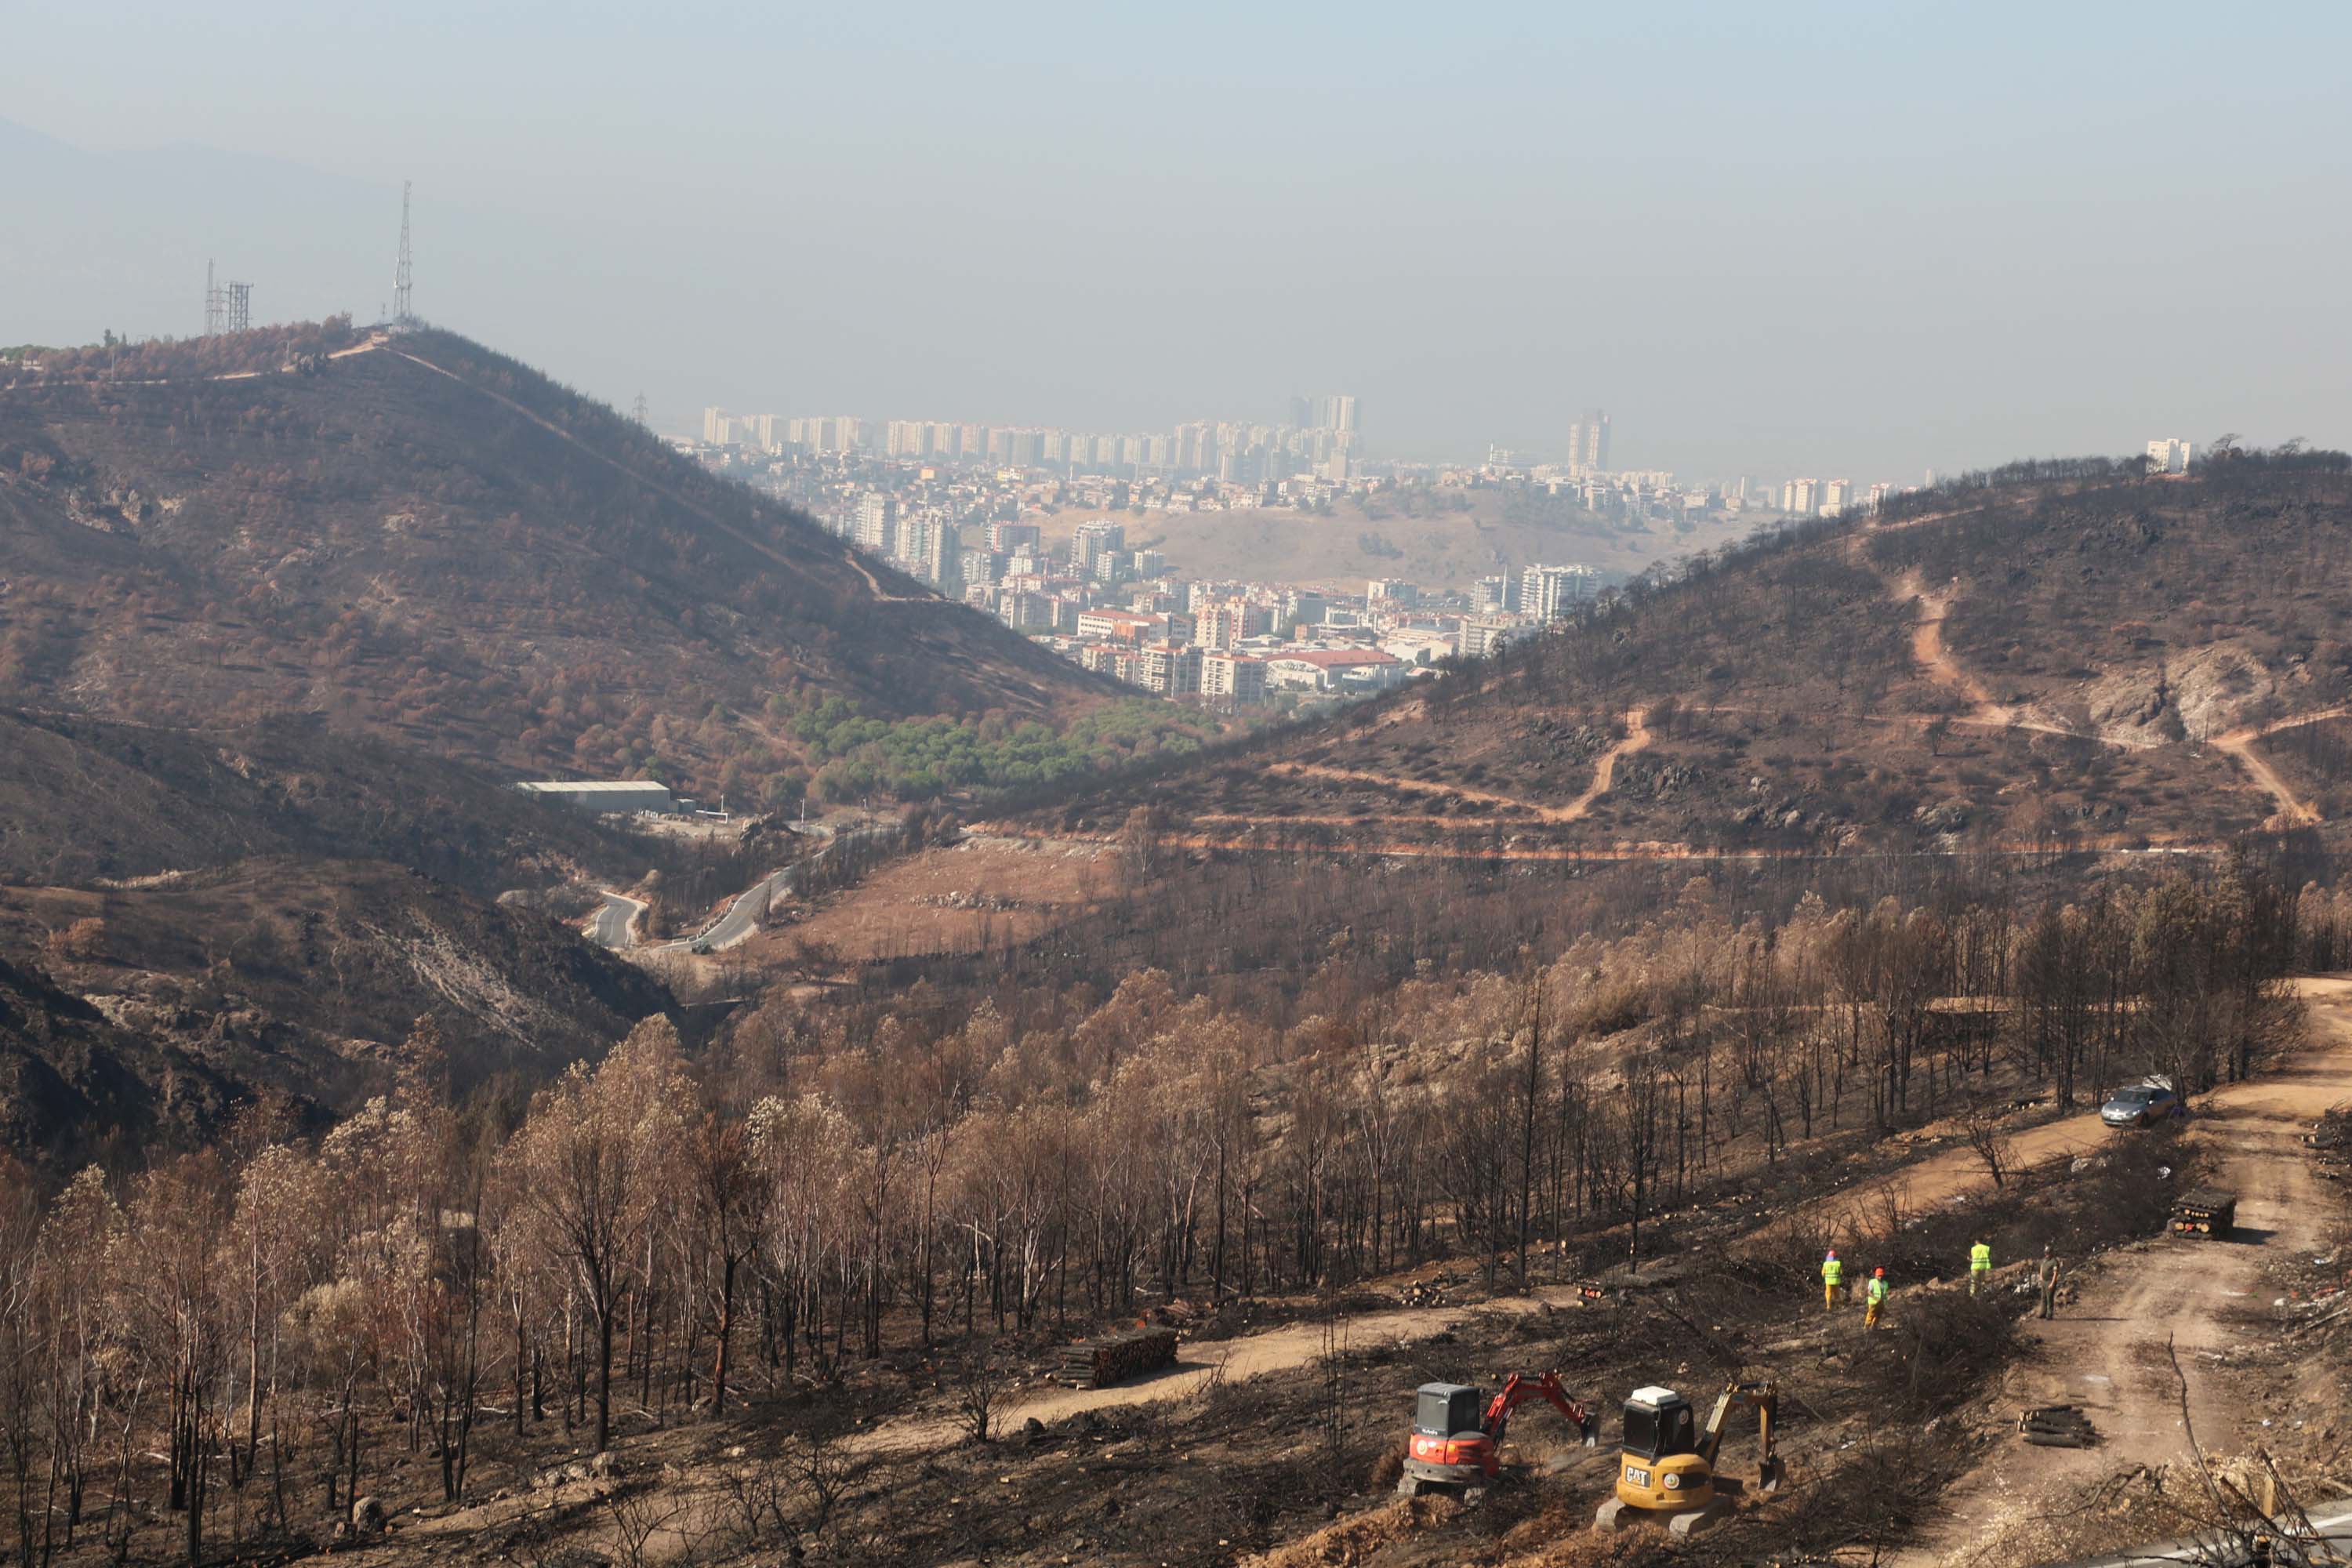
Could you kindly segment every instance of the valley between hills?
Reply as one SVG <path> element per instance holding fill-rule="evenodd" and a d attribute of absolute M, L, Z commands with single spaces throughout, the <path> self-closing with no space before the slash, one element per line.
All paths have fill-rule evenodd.
<path fill-rule="evenodd" d="M 1251 731 L 1130 695 L 851 551 L 796 512 L 682 461 L 633 423 L 475 342 L 327 324 L 53 360 L 0 398 L 0 1424 L 16 1551 L 60 1563 L 343 1556 L 379 1562 L 1347 1564 L 2059 1561 L 2205 1531 L 2248 1542 L 2297 1509 L 2331 1530 L 2352 1438 L 2345 1167 L 2352 891 L 2338 869 L 2352 814 L 2352 458 L 2297 449 L 2217 453 L 2179 479 L 2105 459 L 2022 464 L 1691 555 L 1502 650 L 1315 718 Z M 1704 1534 L 1599 1533 L 1633 1390 L 1666 1384 L 1701 1405 L 1728 1383 L 1770 1384 L 1787 1483 L 1741 1493 Z M 1492 1483 L 1400 1496 L 1416 1387 L 1549 1370 L 1601 1418 L 1601 1451 L 1528 1407 Z M 543 774 L 647 778 L 733 809 L 650 824 L 537 801 L 513 786 Z M 1895 1280 L 1882 1329 L 1821 1292 L 1830 1248 Z M 2179 1234 L 2176 1205 L 2208 1187 L 2235 1195 L 2234 1240 Z M 2161 1080 L 2186 1113 L 2111 1130 L 2109 1094 Z M 2097 1435 L 2053 1462 L 2017 1423 L 2069 1405 Z M 1064 1387 L 1074 1342 L 1159 1363 Z M 1752 1426 L 1723 1449 L 1725 1477 L 1756 1475 Z M 2037 1315 L 2044 1249 L 2066 1284 Z"/>

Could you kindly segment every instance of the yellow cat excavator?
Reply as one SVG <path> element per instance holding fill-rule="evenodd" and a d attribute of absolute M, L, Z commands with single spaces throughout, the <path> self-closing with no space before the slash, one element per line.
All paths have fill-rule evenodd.
<path fill-rule="evenodd" d="M 1734 1382 L 1725 1386 L 1702 1428 L 1691 1403 L 1677 1392 L 1658 1385 L 1636 1389 L 1623 1405 L 1624 1431 L 1614 1497 L 1600 1508 L 1595 1526 L 1604 1531 L 1622 1529 L 1638 1522 L 1663 1522 L 1672 1534 L 1684 1538 L 1710 1527 L 1733 1511 L 1732 1499 L 1746 1489 L 1740 1481 L 1715 1473 L 1726 1419 L 1735 1408 L 1753 1408 L 1759 1415 L 1761 1455 L 1757 1489 L 1765 1493 L 1778 1489 L 1783 1470 L 1774 1447 L 1772 1425 L 1777 1409 L 1777 1384 Z"/>

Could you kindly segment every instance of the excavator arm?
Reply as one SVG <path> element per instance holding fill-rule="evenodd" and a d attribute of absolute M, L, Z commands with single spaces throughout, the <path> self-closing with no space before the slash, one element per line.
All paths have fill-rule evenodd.
<path fill-rule="evenodd" d="M 1522 1405 L 1537 1397 L 1549 1401 L 1579 1431 L 1584 1447 L 1597 1447 L 1597 1422 L 1581 1403 L 1569 1396 L 1555 1372 L 1549 1371 L 1535 1380 L 1519 1373 L 1511 1373 L 1488 1405 L 1481 1426 L 1498 1447 L 1505 1436 L 1512 1414 Z"/>
<path fill-rule="evenodd" d="M 1728 1415 L 1736 1408 L 1752 1408 L 1758 1413 L 1759 1426 L 1760 1465 L 1763 1489 L 1773 1489 L 1778 1484 L 1780 1466 L 1774 1444 L 1772 1426 L 1777 1410 L 1777 1384 L 1769 1381 L 1759 1383 L 1734 1383 L 1727 1385 L 1718 1398 L 1696 1442 L 1696 1451 L 1711 1469 L 1715 1468 Z"/>

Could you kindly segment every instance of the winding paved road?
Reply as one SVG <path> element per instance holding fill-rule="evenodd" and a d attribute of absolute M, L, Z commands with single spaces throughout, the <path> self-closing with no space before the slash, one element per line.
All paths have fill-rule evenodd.
<path fill-rule="evenodd" d="M 829 853 L 836 844 L 883 831 L 879 826 L 866 826 L 838 834 L 829 828 L 814 825 L 804 831 L 825 839 L 809 858 L 773 871 L 734 898 L 718 921 L 698 933 L 648 945 L 646 951 L 724 951 L 747 940 L 760 929 L 761 921 L 774 900 L 791 897 L 797 870 Z M 647 905 L 617 892 L 604 891 L 604 904 L 583 931 L 591 942 L 616 952 L 636 949 L 635 922 Z"/>
<path fill-rule="evenodd" d="M 647 907 L 645 902 L 614 891 L 604 890 L 601 895 L 604 902 L 584 929 L 584 934 L 595 944 L 614 950 L 624 950 L 635 944 L 635 921 Z"/>

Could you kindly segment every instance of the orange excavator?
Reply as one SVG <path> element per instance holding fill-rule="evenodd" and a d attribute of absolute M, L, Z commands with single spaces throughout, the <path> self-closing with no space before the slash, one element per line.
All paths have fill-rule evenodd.
<path fill-rule="evenodd" d="M 1424 1384 L 1418 1389 L 1416 1413 L 1398 1490 L 1408 1497 L 1435 1490 L 1472 1496 L 1494 1483 L 1500 1473 L 1502 1446 L 1513 1411 L 1531 1399 L 1546 1399 L 1576 1426 L 1585 1447 L 1597 1447 L 1598 1422 L 1580 1403 L 1569 1396 L 1554 1371 L 1535 1378 L 1513 1373 L 1490 1401 L 1478 1387 L 1442 1383 Z"/>

